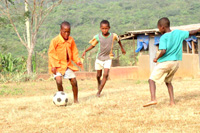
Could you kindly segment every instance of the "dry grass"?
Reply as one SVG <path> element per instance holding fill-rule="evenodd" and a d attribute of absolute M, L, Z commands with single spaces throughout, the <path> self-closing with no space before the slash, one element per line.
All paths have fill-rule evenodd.
<path fill-rule="evenodd" d="M 21 83 L 19 84 L 12 83 L 0 85 L 0 89 L 7 89 L 18 88 L 17 90 L 23 90 L 22 93 L 11 93 L 8 95 L 5 93 L 0 96 L 0 132 L 4 133 L 11 132 L 19 133 L 38 132 L 60 132 L 58 133 L 67 132 L 200 132 L 200 79 L 174 80 L 176 106 L 172 107 L 168 106 L 169 100 L 167 90 L 164 85 L 158 85 L 157 92 L 158 105 L 150 107 L 144 108 L 142 106 L 150 97 L 148 85 L 146 81 L 118 80 L 108 81 L 104 90 L 101 98 L 97 98 L 94 96 L 96 93 L 96 80 L 86 81 L 78 81 L 80 90 L 79 93 L 79 104 L 72 104 L 72 92 L 70 88 L 69 82 L 65 81 L 64 86 L 65 86 L 65 90 L 69 95 L 69 102 L 67 107 L 56 107 L 52 102 L 52 97 L 56 90 L 56 86 L 54 81 L 45 81 Z"/>

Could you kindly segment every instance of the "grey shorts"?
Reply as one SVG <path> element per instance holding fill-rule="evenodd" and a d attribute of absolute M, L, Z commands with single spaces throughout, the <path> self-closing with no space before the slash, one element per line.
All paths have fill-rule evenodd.
<path fill-rule="evenodd" d="M 68 68 L 65 73 L 64 75 L 60 74 L 62 73 L 57 72 L 56 75 L 54 73 L 53 77 L 54 75 L 54 79 L 58 76 L 63 76 L 64 80 L 65 79 L 71 79 L 76 77 L 74 73 L 71 69 Z"/>

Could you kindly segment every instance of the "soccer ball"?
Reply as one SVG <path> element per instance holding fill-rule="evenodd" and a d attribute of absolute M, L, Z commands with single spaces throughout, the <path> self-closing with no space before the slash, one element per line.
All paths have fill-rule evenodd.
<path fill-rule="evenodd" d="M 53 103 L 58 106 L 66 106 L 68 101 L 68 96 L 65 92 L 61 91 L 58 91 L 58 93 L 57 91 L 53 97 Z"/>

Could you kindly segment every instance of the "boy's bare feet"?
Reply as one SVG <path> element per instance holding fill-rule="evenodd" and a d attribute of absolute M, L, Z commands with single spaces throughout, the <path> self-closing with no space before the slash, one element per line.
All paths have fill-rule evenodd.
<path fill-rule="evenodd" d="M 143 107 L 147 107 L 152 105 L 156 105 L 157 103 L 157 101 L 151 101 L 143 105 Z"/>
<path fill-rule="evenodd" d="M 168 105 L 172 106 L 175 106 L 175 103 L 171 103 Z"/>

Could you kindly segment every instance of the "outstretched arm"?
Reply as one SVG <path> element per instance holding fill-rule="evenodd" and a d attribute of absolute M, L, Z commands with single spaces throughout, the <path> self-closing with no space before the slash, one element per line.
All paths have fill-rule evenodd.
<path fill-rule="evenodd" d="M 196 30 L 189 31 L 189 35 L 194 35 L 198 33 L 199 31 L 200 33 L 200 28 Z"/>
<path fill-rule="evenodd" d="M 83 52 L 82 57 L 83 59 L 85 55 L 87 51 L 88 51 L 94 48 L 96 46 L 91 45 Z"/>
<path fill-rule="evenodd" d="M 153 61 L 156 63 L 158 62 L 156 61 L 166 53 L 166 50 L 164 49 L 163 48 L 157 58 L 156 57 Z"/>
<path fill-rule="evenodd" d="M 124 54 L 125 56 L 126 52 L 123 47 L 120 40 L 118 42 L 121 48 L 122 54 Z"/>

